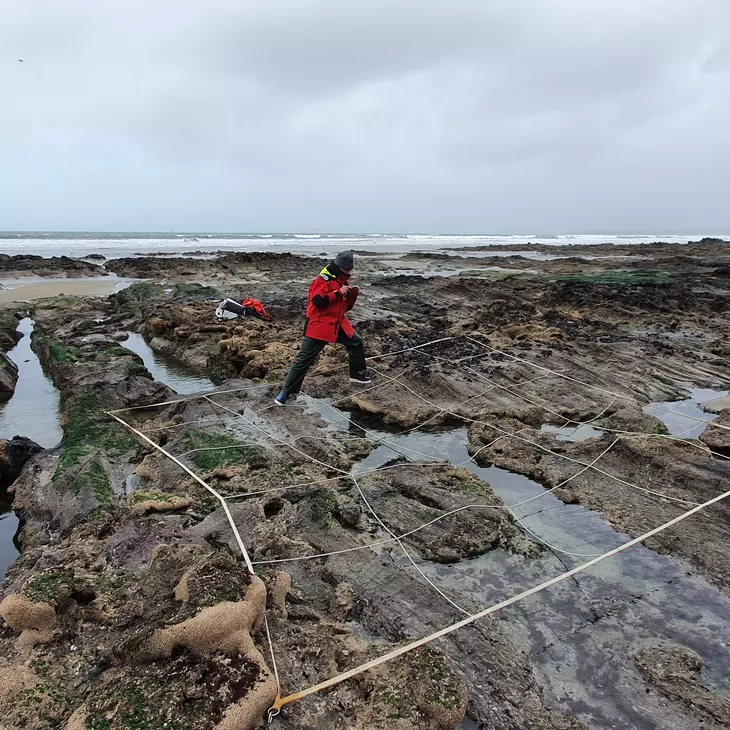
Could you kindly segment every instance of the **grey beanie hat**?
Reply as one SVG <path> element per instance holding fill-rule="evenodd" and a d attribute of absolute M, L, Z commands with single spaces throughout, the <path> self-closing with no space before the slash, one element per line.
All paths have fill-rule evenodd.
<path fill-rule="evenodd" d="M 338 253 L 334 260 L 334 264 L 341 269 L 348 270 L 352 270 L 354 266 L 354 257 L 352 251 L 349 250 Z"/>

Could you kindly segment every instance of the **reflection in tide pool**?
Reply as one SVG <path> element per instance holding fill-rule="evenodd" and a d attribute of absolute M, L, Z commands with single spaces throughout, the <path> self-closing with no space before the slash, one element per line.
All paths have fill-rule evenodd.
<path fill-rule="evenodd" d="M 590 727 L 603 730 L 681 728 L 670 723 L 675 714 L 658 695 L 644 691 L 646 687 L 636 670 L 634 654 L 644 642 L 675 641 L 698 653 L 703 661 L 703 683 L 720 693 L 730 693 L 730 601 L 726 595 L 690 570 L 684 562 L 639 544 L 571 579 L 501 611 L 499 617 L 520 649 L 528 653 L 546 696 L 556 706 L 590 722 Z M 392 434 L 358 414 L 352 414 L 361 426 L 352 426 L 347 414 L 306 398 L 305 405 L 351 436 L 362 435 L 367 427 L 369 437 L 388 439 L 352 469 L 355 475 L 384 466 L 398 456 L 413 460 L 444 460 L 464 467 L 489 484 L 504 504 L 518 505 L 511 510 L 530 539 L 535 535 L 553 545 L 530 558 L 500 549 L 447 565 L 417 558 L 420 569 L 459 604 L 475 611 L 513 596 L 629 540 L 629 536 L 616 530 L 598 514 L 578 504 L 566 504 L 529 477 L 495 466 L 482 467 L 467 459 L 468 432 L 464 428 Z M 408 565 L 395 548 L 380 549 L 398 564 Z M 459 730 L 473 730 L 479 726 L 467 718 Z M 367 491 L 369 485 L 366 476 L 360 484 Z"/>
<path fill-rule="evenodd" d="M 138 333 L 129 332 L 129 339 L 119 344 L 140 356 L 146 368 L 152 375 L 154 379 L 167 385 L 180 395 L 185 395 L 211 390 L 212 384 L 211 379 L 197 375 L 193 369 L 174 359 L 155 353 Z"/>
<path fill-rule="evenodd" d="M 709 389 L 689 388 L 689 399 L 672 402 L 659 402 L 643 407 L 644 412 L 661 420 L 667 428 L 670 434 L 690 438 L 697 438 L 707 429 L 707 424 L 716 419 L 718 415 L 704 411 L 698 406 L 709 401 L 727 396 L 729 391 L 716 391 Z"/>
<path fill-rule="evenodd" d="M 0 487 L 0 582 L 4 579 L 5 573 L 10 564 L 18 557 L 19 553 L 15 545 L 14 539 L 18 529 L 19 521 L 14 512 L 11 511 L 12 498 L 7 492 L 4 487 Z"/>
<path fill-rule="evenodd" d="M 576 424 L 561 427 L 550 424 L 542 424 L 541 431 L 555 434 L 556 440 L 563 441 L 579 442 L 592 437 L 602 436 L 603 431 L 595 428 L 588 424 L 574 425 Z"/>
<path fill-rule="evenodd" d="M 18 381 L 14 394 L 0 412 L 0 438 L 9 439 L 16 435 L 26 436 L 46 448 L 52 448 L 59 443 L 63 435 L 59 421 L 59 394 L 52 382 L 43 372 L 39 360 L 31 348 L 31 335 L 34 324 L 31 319 L 27 318 L 19 322 L 18 331 L 24 335 L 17 344 L 7 355 L 18 367 Z"/>
<path fill-rule="evenodd" d="M 18 380 L 14 394 L 0 411 L 0 439 L 10 439 L 17 435 L 26 436 L 46 448 L 52 448 L 59 443 L 63 435 L 59 421 L 59 393 L 43 372 L 39 360 L 31 348 L 31 334 L 35 323 L 27 317 L 20 322 L 17 331 L 23 335 L 15 347 L 6 354 L 18 366 Z M 2 580 L 8 567 L 19 556 L 14 541 L 20 523 L 11 509 L 12 497 L 8 493 L 5 485 L 0 485 L 0 580 Z"/>

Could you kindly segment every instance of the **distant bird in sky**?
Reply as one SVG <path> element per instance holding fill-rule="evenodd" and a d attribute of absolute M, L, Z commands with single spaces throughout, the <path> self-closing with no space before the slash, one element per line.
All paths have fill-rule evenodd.
<path fill-rule="evenodd" d="M 24 60 L 23 59 L 19 59 L 17 60 L 21 63 L 24 63 Z"/>

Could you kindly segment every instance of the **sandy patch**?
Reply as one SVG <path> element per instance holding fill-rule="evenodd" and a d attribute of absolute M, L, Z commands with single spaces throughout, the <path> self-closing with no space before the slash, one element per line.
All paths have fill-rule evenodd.
<path fill-rule="evenodd" d="M 49 297 L 64 296 L 106 296 L 131 284 L 134 280 L 108 276 L 110 277 L 92 277 L 81 279 L 58 278 L 26 283 L 21 280 L 2 280 L 0 284 L 4 287 L 0 292 L 0 304 L 15 302 L 28 301 Z"/>

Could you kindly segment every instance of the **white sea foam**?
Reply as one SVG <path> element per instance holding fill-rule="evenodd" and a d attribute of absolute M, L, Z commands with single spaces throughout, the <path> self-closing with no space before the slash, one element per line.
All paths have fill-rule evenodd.
<path fill-rule="evenodd" d="M 601 234 L 579 235 L 507 234 L 503 235 L 457 234 L 434 235 L 428 234 L 396 234 L 374 233 L 340 235 L 313 233 L 287 234 L 243 234 L 239 235 L 207 233 L 133 234 L 127 237 L 123 234 L 57 234 L 45 232 L 30 234 L 0 234 L 0 253 L 15 255 L 23 253 L 45 256 L 67 256 L 81 258 L 92 253 L 100 253 L 109 258 L 156 252 L 172 254 L 196 251 L 288 251 L 305 254 L 331 253 L 348 248 L 394 253 L 416 250 L 433 251 L 485 246 L 506 250 L 513 244 L 536 243 L 552 246 L 557 245 L 638 244 L 656 241 L 684 244 L 691 240 L 699 240 L 703 235 L 651 235 Z M 730 236 L 718 234 L 722 239 Z"/>

